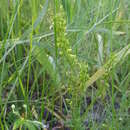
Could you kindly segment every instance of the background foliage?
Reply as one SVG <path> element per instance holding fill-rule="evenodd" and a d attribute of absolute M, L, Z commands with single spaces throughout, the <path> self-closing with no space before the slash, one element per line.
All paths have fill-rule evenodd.
<path fill-rule="evenodd" d="M 102 130 L 100 129 L 119 130 L 130 129 L 130 118 L 129 120 L 130 112 L 130 42 L 130 0 L 0 0 L 0 130 L 9 129 L 28 129 L 32 130 L 43 129 L 59 129 L 89 130 Z"/>

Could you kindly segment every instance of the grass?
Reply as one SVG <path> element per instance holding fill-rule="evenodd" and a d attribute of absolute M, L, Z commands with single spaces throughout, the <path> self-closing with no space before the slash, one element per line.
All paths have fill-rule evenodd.
<path fill-rule="evenodd" d="M 54 1 L 48 0 L 1 0 L 0 3 L 0 129 L 3 130 L 17 129 L 22 130 L 26 129 L 35 130 L 39 129 L 50 130 L 58 129 L 83 130 L 126 130 L 130 129 L 130 62 L 130 11 L 130 4 L 129 0 L 52 0 Z"/>

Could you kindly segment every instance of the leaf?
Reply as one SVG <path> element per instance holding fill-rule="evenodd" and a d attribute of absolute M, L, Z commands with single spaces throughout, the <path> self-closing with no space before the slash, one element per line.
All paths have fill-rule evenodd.
<path fill-rule="evenodd" d="M 36 126 L 29 120 L 25 120 L 24 125 L 26 127 L 30 130 L 37 130 Z"/>
<path fill-rule="evenodd" d="M 14 130 L 18 129 L 20 127 L 25 127 L 29 129 L 30 130 L 37 130 L 35 126 L 35 124 L 33 124 L 33 122 L 29 120 L 25 120 L 24 118 L 19 118 L 21 119 L 16 120 L 14 124 L 13 129 Z"/>
<path fill-rule="evenodd" d="M 53 81 L 58 81 L 59 80 L 57 74 L 56 73 L 54 59 L 52 62 L 52 56 L 50 60 L 50 56 L 47 55 L 44 49 L 44 48 L 37 46 L 35 46 L 34 49 L 33 54 L 34 56 L 40 64 L 41 64 L 44 69 L 44 71 L 46 71 L 50 76 L 52 80 L 53 78 Z"/>
<path fill-rule="evenodd" d="M 68 23 L 70 23 L 72 19 L 71 14 L 71 1 L 69 0 L 62 0 L 62 3 L 65 11 L 66 11 Z"/>
<path fill-rule="evenodd" d="M 122 35 L 126 35 L 126 32 L 118 31 L 114 31 L 114 34 L 117 35 L 121 36 Z"/>
<path fill-rule="evenodd" d="M 127 46 L 122 49 L 122 50 L 115 54 L 113 59 L 112 60 L 112 65 L 108 67 L 112 67 L 113 68 L 114 67 L 120 62 L 124 59 L 126 59 L 124 58 L 130 54 L 130 44 L 127 45 Z M 104 75 L 106 74 L 107 70 L 106 71 L 105 66 L 111 62 L 111 59 L 109 59 L 107 63 L 98 70 L 97 71 L 96 73 L 92 75 L 88 81 L 86 82 L 86 86 L 85 86 L 84 90 L 85 92 L 87 88 L 93 84 L 93 83 Z"/>
<path fill-rule="evenodd" d="M 48 7 L 49 0 L 46 0 L 46 1 L 42 10 L 39 14 L 39 15 L 35 22 L 33 26 L 34 26 L 33 29 L 37 29 L 36 28 L 39 24 L 39 22 L 40 24 L 42 20 L 45 15 L 46 12 Z"/>
<path fill-rule="evenodd" d="M 24 120 L 25 119 L 21 118 L 17 120 L 16 120 L 13 127 L 13 130 L 16 130 L 17 129 L 24 124 Z"/>
<path fill-rule="evenodd" d="M 52 64 L 49 62 L 49 59 L 46 53 L 45 52 L 44 48 L 41 48 L 37 46 L 35 46 L 33 53 L 33 54 L 35 57 L 39 62 L 43 67 L 44 65 L 44 67 L 47 71 L 51 73 L 52 72 L 54 71 L 52 70 L 53 68 Z"/>
<path fill-rule="evenodd" d="M 46 0 L 46 1 L 43 7 L 36 20 L 33 25 L 33 29 L 35 30 L 41 22 L 43 19 L 47 10 L 48 6 L 49 0 Z M 24 37 L 29 36 L 28 33 L 29 35 L 32 31 L 32 26 L 23 34 L 23 38 L 26 38 Z"/>
<path fill-rule="evenodd" d="M 2 80 L 4 80 L 2 81 L 7 80 L 8 76 L 8 64 L 4 64 L 4 66 L 0 66 L 0 81 Z"/>
<path fill-rule="evenodd" d="M 39 127 L 45 129 L 47 128 L 47 124 L 46 126 L 45 124 L 38 121 L 32 121 L 33 124 L 37 127 Z"/>
<path fill-rule="evenodd" d="M 99 65 L 101 66 L 103 62 L 103 40 L 101 35 L 99 34 L 97 34 L 98 46 L 98 57 Z"/>
<path fill-rule="evenodd" d="M 0 17 L 1 15 L 0 19 L 1 17 L 5 17 L 7 12 L 8 6 L 8 1 L 6 0 L 0 0 Z"/>

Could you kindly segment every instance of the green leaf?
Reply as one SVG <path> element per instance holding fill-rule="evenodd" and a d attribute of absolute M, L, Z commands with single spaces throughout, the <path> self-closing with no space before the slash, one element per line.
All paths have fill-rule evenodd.
<path fill-rule="evenodd" d="M 86 87 L 85 87 L 84 91 L 86 91 L 86 89 L 90 86 L 97 80 L 107 73 L 108 69 L 107 71 L 106 66 L 110 68 L 107 69 L 111 68 L 111 69 L 115 67 L 120 61 L 121 63 L 123 59 L 126 59 L 124 58 L 130 54 L 130 44 L 127 45 L 127 46 L 122 49 L 122 50 L 115 54 L 114 55 L 112 59 L 110 58 L 107 63 L 98 70 L 97 71 L 96 73 L 92 75 L 86 83 Z"/>
<path fill-rule="evenodd" d="M 37 130 L 35 125 L 32 121 L 23 119 L 24 118 L 19 118 L 21 119 L 16 120 L 13 127 L 13 130 L 15 130 L 21 127 L 24 127 L 29 129 L 30 130 Z"/>
<path fill-rule="evenodd" d="M 42 21 L 46 13 L 48 7 L 49 1 L 50 0 L 46 0 L 46 1 L 43 7 L 36 20 L 33 25 L 33 30 L 35 30 L 38 26 L 38 24 L 39 26 Z M 32 31 L 32 26 L 24 33 L 22 38 L 26 38 L 24 37 L 29 36 L 28 33 L 29 35 Z"/>
<path fill-rule="evenodd" d="M 23 118 L 19 118 L 21 119 L 16 120 L 14 124 L 13 129 L 14 130 L 18 129 L 21 125 L 22 127 L 24 123 L 24 119 Z"/>
<path fill-rule="evenodd" d="M 33 54 L 36 59 L 42 66 L 45 72 L 47 72 L 50 76 L 53 81 L 56 81 L 55 83 L 57 84 L 59 82 L 57 82 L 59 80 L 57 74 L 56 75 L 56 70 L 54 66 L 54 63 L 51 62 L 48 55 L 46 53 L 44 49 L 44 48 L 37 46 L 35 46 L 34 49 Z"/>
<path fill-rule="evenodd" d="M 73 3 L 69 0 L 62 0 L 62 3 L 65 11 L 67 15 L 67 19 L 68 23 L 70 23 L 72 19 L 71 14 L 72 14 L 71 11 L 71 3 Z"/>
<path fill-rule="evenodd" d="M 25 120 L 24 125 L 26 127 L 30 130 L 37 130 L 36 126 L 30 121 L 29 120 Z"/>

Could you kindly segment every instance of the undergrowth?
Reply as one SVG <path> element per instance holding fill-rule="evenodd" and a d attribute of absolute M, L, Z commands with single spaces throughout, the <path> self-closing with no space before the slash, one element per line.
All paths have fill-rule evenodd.
<path fill-rule="evenodd" d="M 130 19 L 130 0 L 55 0 L 1 0 L 0 3 L 0 130 L 18 130 L 41 130 L 55 130 L 59 129 L 68 130 L 130 130 L 130 70 Z"/>

